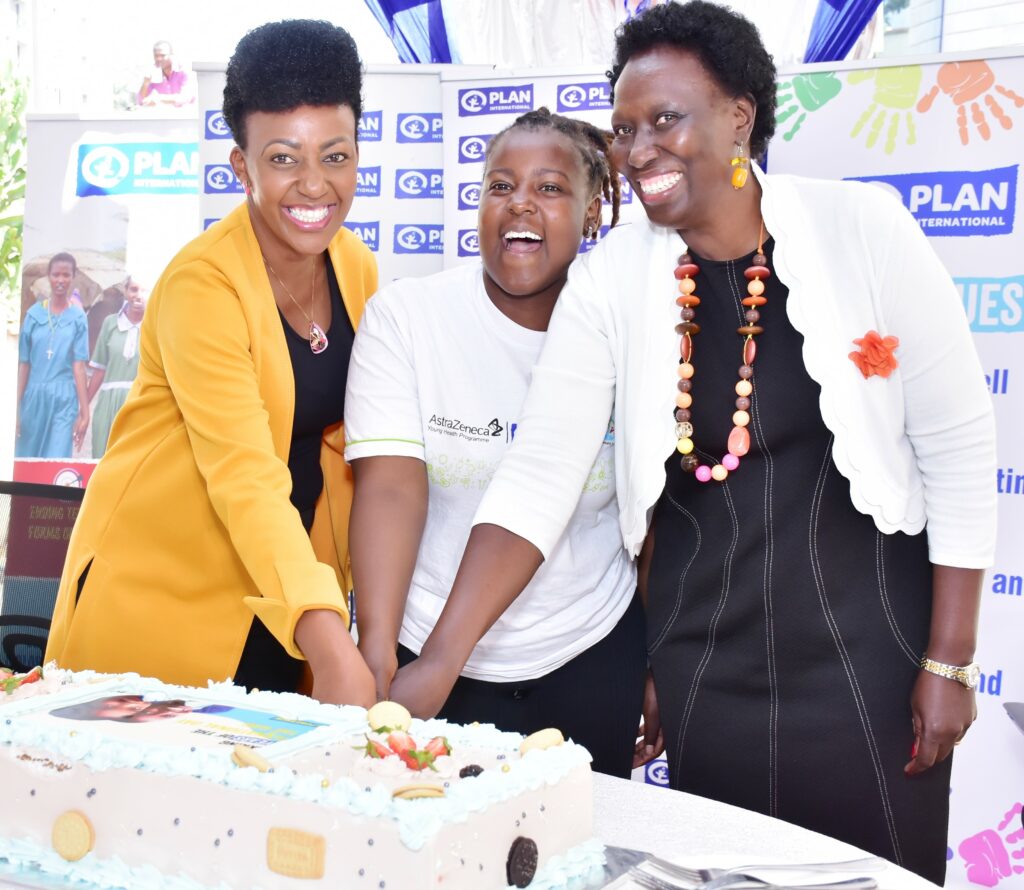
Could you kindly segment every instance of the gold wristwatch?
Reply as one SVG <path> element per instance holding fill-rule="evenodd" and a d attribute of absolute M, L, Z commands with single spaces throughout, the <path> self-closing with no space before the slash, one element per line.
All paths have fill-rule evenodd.
<path fill-rule="evenodd" d="M 980 667 L 975 661 L 963 666 L 951 665 L 936 661 L 925 656 L 921 659 L 920 667 L 924 670 L 939 676 L 959 682 L 968 689 L 974 690 L 978 686 L 981 672 Z"/>

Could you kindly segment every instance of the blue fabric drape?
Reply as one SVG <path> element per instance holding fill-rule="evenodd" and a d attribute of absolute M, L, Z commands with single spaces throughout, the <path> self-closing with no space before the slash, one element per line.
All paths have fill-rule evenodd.
<path fill-rule="evenodd" d="M 844 60 L 880 4 L 881 0 L 819 0 L 803 60 L 806 63 Z"/>
<path fill-rule="evenodd" d="M 392 41 L 402 62 L 449 63 L 455 61 L 450 47 L 442 9 L 442 0 L 365 0 L 368 6 Z"/>

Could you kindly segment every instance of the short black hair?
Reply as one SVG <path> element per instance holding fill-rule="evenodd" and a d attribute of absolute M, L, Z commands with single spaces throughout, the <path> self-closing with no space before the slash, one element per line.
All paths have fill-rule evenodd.
<path fill-rule="evenodd" d="M 62 262 L 70 264 L 73 275 L 77 274 L 77 264 L 75 259 L 69 252 L 58 252 L 51 257 L 48 263 L 47 272 L 51 272 L 55 264 Z"/>
<path fill-rule="evenodd" d="M 599 194 L 612 205 L 611 227 L 618 222 L 621 195 L 621 183 L 610 154 L 611 133 L 585 121 L 551 113 L 547 107 L 543 106 L 518 117 L 512 123 L 489 140 L 485 154 L 485 166 L 500 140 L 508 133 L 517 129 L 530 130 L 551 129 L 569 138 L 577 148 L 582 158 L 589 187 L 592 194 Z M 594 231 L 591 236 L 595 241 L 599 232 Z"/>
<path fill-rule="evenodd" d="M 247 33 L 238 43 L 227 67 L 223 99 L 223 114 L 237 145 L 244 150 L 246 146 L 245 121 L 251 112 L 284 112 L 303 106 L 328 106 L 347 105 L 352 111 L 358 127 L 362 109 L 362 67 L 355 42 L 347 31 L 326 21 L 312 20 L 287 20 L 265 24 Z"/>
<path fill-rule="evenodd" d="M 746 18 L 728 8 L 706 0 L 691 0 L 685 3 L 669 2 L 653 7 L 623 24 L 616 32 L 615 57 L 612 69 L 607 72 L 614 99 L 614 88 L 626 64 L 632 57 L 659 46 L 668 45 L 692 53 L 722 90 L 730 96 L 749 96 L 755 104 L 756 116 L 750 139 L 750 156 L 757 158 L 763 154 L 776 128 L 776 69 L 772 58 L 764 46 L 756 27 Z"/>

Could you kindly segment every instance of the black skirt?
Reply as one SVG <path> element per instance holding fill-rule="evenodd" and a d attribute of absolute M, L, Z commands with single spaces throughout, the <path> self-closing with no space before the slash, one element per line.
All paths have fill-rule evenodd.
<path fill-rule="evenodd" d="M 702 482 L 680 468 L 678 454 L 668 458 L 666 487 L 654 514 L 655 545 L 649 580 L 648 645 L 665 735 L 671 787 L 778 817 L 858 846 L 941 884 L 945 873 L 950 759 L 913 778 L 904 775 L 914 738 L 909 700 L 929 631 L 932 586 L 926 535 L 881 534 L 871 518 L 852 507 L 849 484 L 832 461 L 832 436 L 819 414 L 819 387 L 806 372 L 801 355 L 803 339 L 786 318 L 787 288 L 771 277 L 760 316 L 765 332 L 757 338 L 750 452 L 724 482 Z M 694 337 L 693 435 L 702 463 L 717 463 L 726 452 L 743 342 L 735 330 L 742 320 L 749 257 L 722 263 L 697 259 L 700 333 Z M 873 378 L 864 385 L 899 385 Z"/>

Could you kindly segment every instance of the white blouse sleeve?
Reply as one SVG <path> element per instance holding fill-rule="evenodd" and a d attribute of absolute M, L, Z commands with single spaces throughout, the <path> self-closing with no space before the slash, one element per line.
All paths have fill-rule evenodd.
<path fill-rule="evenodd" d="M 996 460 L 994 412 L 959 293 L 949 274 L 913 217 L 900 206 L 897 212 L 874 216 L 879 239 L 875 244 L 880 258 L 881 303 L 886 318 L 893 320 L 892 329 L 900 331 L 900 344 L 896 352 L 903 383 L 906 427 L 923 481 L 930 559 L 933 564 L 985 569 L 994 562 L 997 503 L 995 485 Z M 877 220 L 891 220 L 891 225 L 877 226 Z M 879 191 L 879 199 L 893 200 Z"/>
<path fill-rule="evenodd" d="M 614 402 L 616 371 L 612 341 L 614 333 L 610 309 L 596 282 L 609 280 L 596 272 L 601 248 L 575 262 L 552 315 L 543 350 L 535 368 L 514 441 L 505 454 L 474 516 L 474 525 L 486 523 L 499 525 L 532 542 L 547 558 L 571 518 L 607 430 Z"/>

